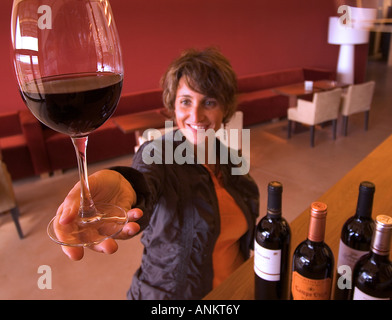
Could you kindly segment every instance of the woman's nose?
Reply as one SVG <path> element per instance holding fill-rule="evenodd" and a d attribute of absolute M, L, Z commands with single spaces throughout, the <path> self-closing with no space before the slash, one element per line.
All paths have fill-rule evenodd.
<path fill-rule="evenodd" d="M 203 109 L 200 105 L 196 105 L 191 109 L 190 116 L 191 118 L 194 123 L 197 123 L 204 119 L 204 114 Z"/>

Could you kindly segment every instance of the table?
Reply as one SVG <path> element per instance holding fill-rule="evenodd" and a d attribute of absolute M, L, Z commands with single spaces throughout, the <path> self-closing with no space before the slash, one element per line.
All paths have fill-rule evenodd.
<path fill-rule="evenodd" d="M 319 80 L 313 82 L 313 86 L 311 90 L 305 89 L 305 82 L 296 83 L 279 87 L 273 89 L 277 94 L 288 96 L 289 100 L 289 107 L 295 107 L 297 104 L 297 98 L 305 98 L 311 96 L 315 93 L 333 89 L 336 88 L 344 88 L 349 85 L 342 83 L 330 80 Z"/>
<path fill-rule="evenodd" d="M 120 129 L 124 133 L 140 132 L 150 128 L 154 128 L 156 129 L 165 127 L 165 121 L 170 120 L 169 114 L 165 108 L 159 108 L 157 109 L 149 110 L 141 112 L 128 114 L 121 116 L 117 116 L 112 118 L 115 123 Z"/>
<path fill-rule="evenodd" d="M 137 144 L 135 148 L 136 151 L 139 144 L 140 145 L 140 140 L 143 135 L 143 131 L 150 129 L 159 129 L 165 127 L 165 121 L 172 120 L 166 108 L 159 108 L 157 109 L 149 110 L 141 112 L 128 114 L 126 115 L 113 117 L 112 119 L 122 132 L 126 134 L 129 133 L 134 133 Z"/>
<path fill-rule="evenodd" d="M 350 85 L 345 83 L 335 81 L 327 80 L 319 80 L 314 82 L 313 86 L 318 89 L 325 90 L 331 90 L 337 88 L 346 88 Z"/>
<path fill-rule="evenodd" d="M 392 215 L 392 144 L 392 134 L 323 195 L 314 201 L 325 202 L 328 206 L 328 211 L 325 238 L 325 242 L 329 245 L 334 254 L 335 260 L 335 270 L 337 260 L 341 229 L 346 220 L 355 213 L 357 201 L 359 185 L 361 181 L 367 180 L 375 183 L 376 187 L 373 206 L 373 218 L 380 214 Z M 241 266 L 227 279 L 219 286 L 210 292 L 205 298 L 207 300 L 252 300 L 254 295 L 254 286 L 253 257 Z M 299 243 L 306 239 L 308 230 L 309 215 L 310 203 L 309 207 L 290 223 L 292 234 L 290 260 L 295 249 Z"/>

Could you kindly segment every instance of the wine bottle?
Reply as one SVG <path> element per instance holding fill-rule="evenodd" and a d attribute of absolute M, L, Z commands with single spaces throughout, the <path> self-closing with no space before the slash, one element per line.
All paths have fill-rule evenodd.
<path fill-rule="evenodd" d="M 334 259 L 332 251 L 324 241 L 325 230 L 326 226 L 327 204 L 320 202 L 313 202 L 310 211 L 310 219 L 308 235 L 307 239 L 298 245 L 293 254 L 292 275 L 291 295 L 294 300 L 329 300 L 331 295 L 332 279 L 333 275 Z"/>
<path fill-rule="evenodd" d="M 378 215 L 375 220 L 375 229 L 371 244 L 370 252 L 359 260 L 355 266 L 353 273 L 353 285 L 352 296 L 353 300 L 392 300 L 392 264 L 389 259 L 390 249 L 390 245 L 392 230 L 392 218 L 385 215 Z"/>
<path fill-rule="evenodd" d="M 342 227 L 337 265 L 336 284 L 335 282 L 334 299 L 337 300 L 348 300 L 349 298 L 350 289 L 352 289 L 352 272 L 358 259 L 370 251 L 370 245 L 373 233 L 373 224 L 372 213 L 373 199 L 375 191 L 375 186 L 372 182 L 364 181 L 360 183 L 356 211 L 355 215 L 349 218 Z"/>
<path fill-rule="evenodd" d="M 286 220 L 282 217 L 282 196 L 283 188 L 281 182 L 273 181 L 268 184 L 268 191 L 267 214 L 261 219 L 256 228 L 255 237 L 255 250 L 254 261 L 255 283 L 255 300 L 287 300 L 289 289 L 289 259 L 291 234 L 289 225 Z"/>

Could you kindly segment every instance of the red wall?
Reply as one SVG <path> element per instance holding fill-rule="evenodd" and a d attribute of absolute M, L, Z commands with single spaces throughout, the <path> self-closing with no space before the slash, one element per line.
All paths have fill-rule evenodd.
<path fill-rule="evenodd" d="M 125 70 L 124 92 L 129 92 L 157 88 L 160 77 L 171 60 L 185 48 L 196 47 L 200 48 L 212 45 L 218 46 L 230 60 L 238 75 L 302 66 L 327 68 L 335 70 L 337 61 L 338 47 L 327 43 L 328 16 L 338 15 L 334 0 L 287 0 L 283 1 L 259 0 L 110 0 L 120 35 L 124 58 Z M 12 0 L 1 0 L 0 9 L 0 38 L 2 45 L 0 56 L 3 62 L 2 67 L 1 87 L 3 92 L 0 102 L 0 112 L 24 108 L 16 86 L 16 81 L 13 75 L 9 49 L 10 35 L 10 19 Z"/>

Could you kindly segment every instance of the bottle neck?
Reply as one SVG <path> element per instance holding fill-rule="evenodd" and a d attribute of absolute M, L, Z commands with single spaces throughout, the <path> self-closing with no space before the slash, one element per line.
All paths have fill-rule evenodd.
<path fill-rule="evenodd" d="M 355 215 L 358 217 L 371 218 L 372 213 L 373 201 L 375 189 L 375 187 L 373 183 L 366 181 L 365 181 L 360 184 L 357 204 L 356 213 Z"/>
<path fill-rule="evenodd" d="M 308 240 L 312 241 L 313 242 L 324 242 L 326 223 L 326 217 L 324 216 L 315 217 L 317 216 L 311 216 L 310 218 L 308 236 Z"/>
<path fill-rule="evenodd" d="M 268 188 L 267 212 L 267 217 L 281 217 L 282 201 L 282 191 L 283 189 L 281 183 L 277 182 L 278 181 L 274 181 L 269 183 Z"/>
<path fill-rule="evenodd" d="M 274 206 L 269 206 L 269 204 L 268 203 L 267 210 L 267 216 L 272 217 L 280 217 L 282 216 L 281 205 L 281 199 L 279 200 L 275 200 L 275 202 Z"/>
<path fill-rule="evenodd" d="M 372 214 L 372 200 L 370 204 L 368 203 L 362 204 L 358 204 L 356 211 L 355 216 L 361 218 L 371 218 Z"/>
<path fill-rule="evenodd" d="M 380 256 L 386 256 L 388 257 L 390 252 L 391 230 L 390 228 L 386 229 L 376 228 L 376 229 L 373 236 L 371 244 L 371 251 L 375 254 L 379 255 Z"/>
<path fill-rule="evenodd" d="M 273 219 L 278 219 L 282 217 L 282 215 L 281 211 L 277 212 L 273 212 L 267 211 L 267 217 Z"/>

